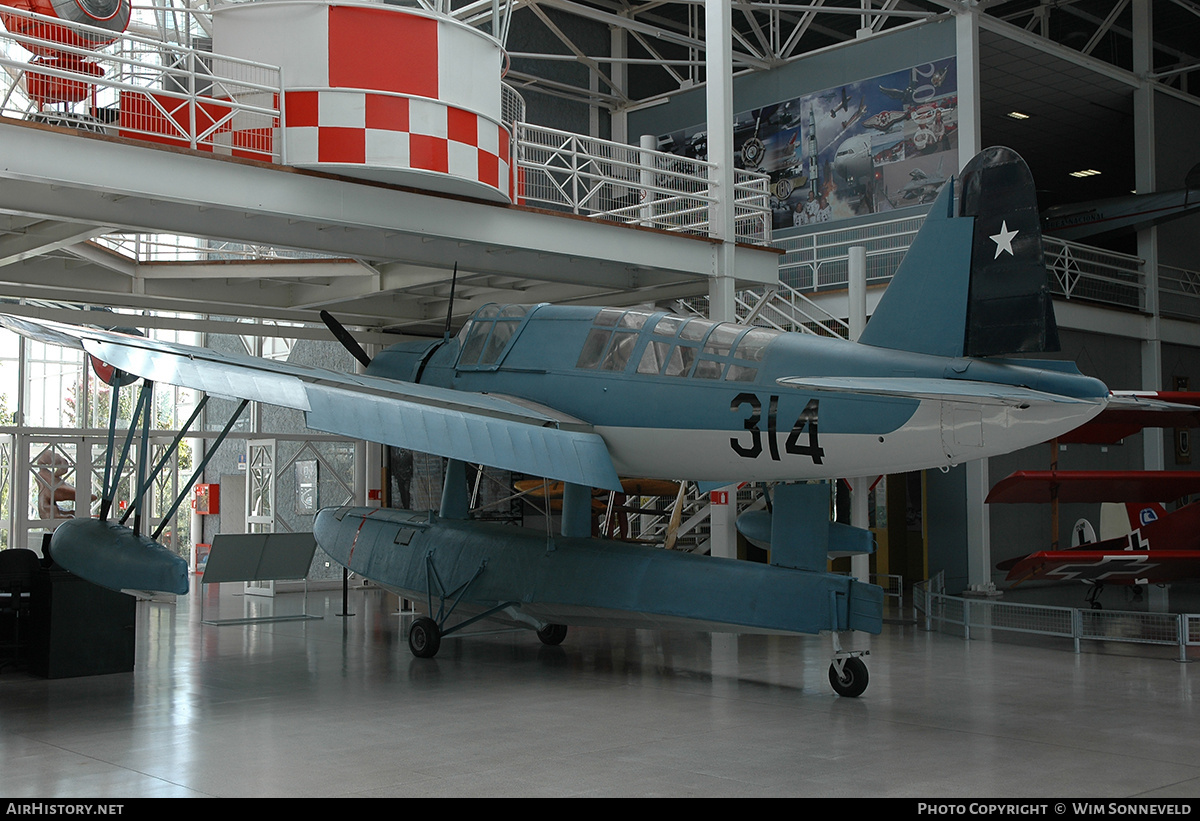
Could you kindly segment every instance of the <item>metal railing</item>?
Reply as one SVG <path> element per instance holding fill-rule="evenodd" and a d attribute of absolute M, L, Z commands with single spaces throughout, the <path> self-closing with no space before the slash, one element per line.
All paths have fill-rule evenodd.
<path fill-rule="evenodd" d="M 675 155 L 524 123 L 516 123 L 514 135 L 518 202 L 556 209 L 596 218 L 706 236 L 710 235 L 710 212 L 718 200 L 709 181 L 712 164 Z M 739 170 L 735 178 L 735 239 L 740 242 L 763 244 L 770 240 L 770 213 L 767 176 Z"/>
<path fill-rule="evenodd" d="M 924 221 L 924 215 L 873 223 L 859 226 L 818 231 L 781 239 L 776 237 L 775 244 L 786 250 L 780 261 L 780 281 L 798 291 L 817 291 L 829 288 L 846 288 L 848 281 L 848 257 L 850 247 L 861 246 L 867 248 L 867 280 L 870 285 L 889 281 Z"/>
<path fill-rule="evenodd" d="M 330 259 L 329 255 L 267 245 L 164 234 L 145 234 L 113 233 L 96 237 L 92 241 L 101 246 L 138 262 L 179 262 L 286 259 Z"/>
<path fill-rule="evenodd" d="M 280 68 L 216 54 L 133 34 L 117 35 L 110 30 L 63 21 L 5 6 L 6 27 L 0 31 L 0 115 L 192 148 L 279 162 L 283 160 L 274 133 L 280 122 Z M 68 38 L 109 44 L 94 50 L 67 44 Z"/>
<path fill-rule="evenodd" d="M 1160 312 L 1165 315 L 1188 319 L 1200 320 L 1200 272 L 1169 266 L 1160 265 L 1158 271 L 1160 299 Z"/>
<path fill-rule="evenodd" d="M 881 574 L 873 573 L 869 575 L 868 581 L 883 588 L 885 599 L 894 599 L 894 606 L 897 613 L 904 613 L 904 585 L 903 576 L 894 574 Z"/>
<path fill-rule="evenodd" d="M 501 123 L 512 132 L 516 123 L 524 122 L 526 114 L 526 105 L 523 97 L 512 87 L 506 83 L 501 83 Z"/>
<path fill-rule="evenodd" d="M 1145 283 L 1142 271 L 1143 262 L 1140 258 L 1099 249 L 1077 243 L 1045 236 L 1043 240 L 1046 265 L 1052 276 L 1051 291 L 1068 299 L 1080 299 L 1138 309 L 1145 309 Z"/>
<path fill-rule="evenodd" d="M 970 640 L 972 630 L 1007 631 L 1071 639 L 1075 653 L 1080 653 L 1082 641 L 1122 642 L 1177 647 L 1180 661 L 1187 661 L 1186 650 L 1188 646 L 1200 646 L 1200 615 L 1106 610 L 1089 610 L 950 596 L 944 593 L 944 576 L 940 573 L 931 579 L 914 585 L 914 607 L 926 630 L 960 628 L 964 639 Z"/>
<path fill-rule="evenodd" d="M 735 308 L 739 323 L 767 327 L 786 332 L 800 332 L 849 339 L 849 326 L 846 321 L 830 313 L 801 292 L 781 281 L 777 286 L 766 286 L 761 289 L 748 289 L 735 294 Z"/>
<path fill-rule="evenodd" d="M 867 284 L 883 284 L 891 279 L 924 221 L 923 215 L 776 239 L 774 243 L 786 249 L 780 265 L 780 281 L 800 292 L 847 288 L 849 248 L 856 246 L 867 248 Z M 1051 237 L 1043 237 L 1045 260 L 1051 276 L 1051 291 L 1068 299 L 1080 299 L 1138 309 L 1145 308 L 1145 282 L 1142 270 L 1143 261 L 1138 258 Z M 1197 277 L 1193 273 L 1191 281 L 1179 283 L 1180 289 L 1195 288 Z M 1193 294 L 1195 308 L 1200 316 L 1200 295 Z"/>

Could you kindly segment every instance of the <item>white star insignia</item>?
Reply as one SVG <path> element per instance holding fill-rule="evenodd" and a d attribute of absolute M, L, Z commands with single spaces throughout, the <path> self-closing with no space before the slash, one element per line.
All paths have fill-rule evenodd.
<path fill-rule="evenodd" d="M 1018 230 L 1011 230 L 1007 229 L 1006 221 L 1002 221 L 1001 231 L 997 234 L 988 237 L 995 242 L 997 247 L 995 252 L 994 259 L 999 257 L 1002 252 L 1006 252 L 1013 256 L 1012 241 L 1018 233 Z"/>

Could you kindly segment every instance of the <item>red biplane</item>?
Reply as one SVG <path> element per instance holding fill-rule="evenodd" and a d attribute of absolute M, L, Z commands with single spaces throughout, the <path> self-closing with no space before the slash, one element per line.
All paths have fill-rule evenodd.
<path fill-rule="evenodd" d="M 1138 585 L 1200 581 L 1200 502 L 1193 502 L 1169 513 L 1161 502 L 1180 499 L 1200 492 L 1200 472 L 1194 471 L 1017 471 L 994 486 L 986 499 L 987 503 L 1049 503 L 1055 506 L 1054 529 L 1057 540 L 1057 504 L 1079 502 L 1124 503 L 1128 526 L 1119 537 L 1102 532 L 1098 541 L 1089 522 L 1077 523 L 1073 546 L 1061 550 L 1056 543 L 1046 550 L 1000 562 L 996 569 L 1007 571 L 1007 580 L 1017 584 L 1031 580 L 1079 581 L 1094 586 L 1087 597 L 1093 608 L 1100 608 L 1096 598 L 1105 584 Z M 1146 427 L 1195 428 L 1200 420 L 1200 392 L 1158 392 L 1119 395 L 1104 412 L 1076 430 L 1058 438 L 1057 443 L 1112 443 Z"/>
<path fill-rule="evenodd" d="M 1154 499 L 1175 499 L 1200 491 L 1200 472 L 1158 471 L 1045 471 L 1015 473 L 994 486 L 986 502 L 1048 502 L 1055 491 L 1060 502 L 1125 502 L 1131 531 L 1123 536 L 1056 550 L 1041 551 L 997 564 L 998 569 L 1008 571 L 1007 579 L 1017 583 L 1029 580 L 1074 580 L 1097 584 L 1143 584 L 1200 580 L 1200 502 L 1194 502 L 1170 513 Z"/>

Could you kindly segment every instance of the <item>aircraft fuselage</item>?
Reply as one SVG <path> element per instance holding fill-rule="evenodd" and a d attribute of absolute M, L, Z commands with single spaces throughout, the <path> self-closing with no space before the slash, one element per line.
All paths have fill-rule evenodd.
<path fill-rule="evenodd" d="M 1022 366 L 1011 361 L 942 357 L 881 348 L 807 334 L 785 333 L 642 311 L 541 305 L 516 318 L 477 315 L 458 337 L 431 351 L 429 345 L 401 345 L 375 359 L 368 373 L 411 380 L 419 370 L 421 383 L 526 400 L 590 424 L 604 439 L 619 475 L 631 477 L 687 477 L 702 481 L 761 481 L 852 476 L 936 467 L 1008 452 L 1072 429 L 1100 410 L 1108 390 L 1097 380 L 1064 370 Z M 964 380 L 1025 388 L 1083 401 L 1019 406 L 1015 403 L 827 392 L 781 384 L 776 380 L 796 377 L 819 378 Z"/>

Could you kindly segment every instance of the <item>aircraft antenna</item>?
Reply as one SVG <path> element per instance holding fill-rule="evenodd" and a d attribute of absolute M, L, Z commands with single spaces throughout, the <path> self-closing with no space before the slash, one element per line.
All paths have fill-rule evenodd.
<path fill-rule="evenodd" d="M 444 332 L 444 340 L 448 341 L 451 335 L 451 324 L 453 312 L 454 294 L 456 286 L 457 272 L 457 262 L 455 262 L 453 269 L 450 293 L 445 327 Z"/>

